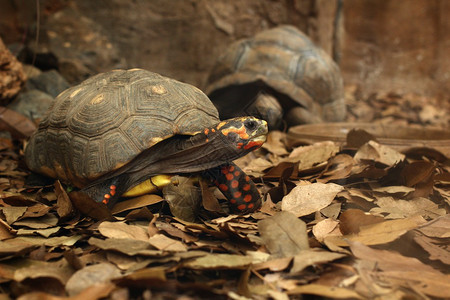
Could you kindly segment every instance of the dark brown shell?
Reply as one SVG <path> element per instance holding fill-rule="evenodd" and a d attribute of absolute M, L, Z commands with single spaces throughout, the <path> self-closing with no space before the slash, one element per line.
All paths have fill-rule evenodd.
<path fill-rule="evenodd" d="M 341 121 L 345 116 L 345 108 L 343 82 L 338 65 L 321 49 L 315 46 L 309 38 L 295 27 L 286 25 L 264 31 L 251 38 L 240 40 L 232 44 L 218 60 L 208 79 L 206 93 L 218 108 L 221 118 L 228 118 L 233 113 L 229 110 L 241 108 L 248 102 L 252 101 L 261 87 L 256 85 L 262 84 L 278 94 L 289 98 L 298 104 L 327 121 Z M 237 91 L 244 86 L 247 91 Z M 236 90 L 230 92 L 231 88 Z"/>
<path fill-rule="evenodd" d="M 106 173 L 122 166 L 144 150 L 165 139 L 177 134 L 191 135 L 219 122 L 218 112 L 206 95 L 195 87 L 151 72 L 139 69 L 119 70 L 97 75 L 65 91 L 59 95 L 41 123 L 38 130 L 31 138 L 26 148 L 25 154 L 26 162 L 31 170 L 69 182 L 80 187 Z"/>

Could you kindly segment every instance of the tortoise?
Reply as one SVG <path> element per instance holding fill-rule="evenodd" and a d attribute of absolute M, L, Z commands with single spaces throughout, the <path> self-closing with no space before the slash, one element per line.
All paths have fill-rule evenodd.
<path fill-rule="evenodd" d="M 343 82 L 339 68 L 327 53 L 317 46 L 303 33 L 295 27 L 290 25 L 283 25 L 261 32 L 250 38 L 239 40 L 230 45 L 217 60 L 207 79 L 205 92 L 218 109 L 221 118 L 229 118 L 241 115 L 250 114 L 265 119 L 269 124 L 269 128 L 277 128 L 284 117 L 289 126 L 327 121 L 342 121 L 346 113 L 344 98 Z"/>
<path fill-rule="evenodd" d="M 267 123 L 252 116 L 238 117 L 221 121 L 215 107 L 204 93 L 194 86 L 142 69 L 116 70 L 96 75 L 75 86 L 63 91 L 55 100 L 25 148 L 25 161 L 30 170 L 71 184 L 96 201 L 106 203 L 110 208 L 125 193 L 133 194 L 133 190 L 139 188 L 141 183 L 157 174 L 197 174 L 214 182 L 229 201 L 230 211 L 238 213 L 247 213 L 257 209 L 261 202 L 259 192 L 250 178 L 241 170 L 232 161 L 258 148 L 266 141 Z"/>

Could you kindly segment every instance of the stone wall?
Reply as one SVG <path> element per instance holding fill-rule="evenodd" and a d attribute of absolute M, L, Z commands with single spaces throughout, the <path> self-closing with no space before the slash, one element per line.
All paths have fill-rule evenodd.
<path fill-rule="evenodd" d="M 20 0 L 0 0 L 0 34 L 6 43 L 12 45 L 19 52 L 21 46 L 27 45 L 35 52 L 52 52 L 57 58 L 61 73 L 71 82 L 77 82 L 91 74 L 119 67 L 142 67 L 196 85 L 203 89 L 207 74 L 222 49 L 235 40 L 252 35 L 261 30 L 281 24 L 293 24 L 305 32 L 337 61 L 341 67 L 347 85 L 357 84 L 364 94 L 381 91 L 414 92 L 430 95 L 447 95 L 450 88 L 450 20 L 444 16 L 450 9 L 450 1 L 442 0 L 284 0 L 171 0 L 134 1 L 124 0 L 93 1 L 89 0 L 40 0 L 39 19 L 40 36 L 36 47 L 36 1 Z"/>

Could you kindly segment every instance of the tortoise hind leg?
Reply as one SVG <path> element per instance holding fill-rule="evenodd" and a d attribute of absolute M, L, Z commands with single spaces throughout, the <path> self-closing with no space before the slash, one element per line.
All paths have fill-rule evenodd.
<path fill-rule="evenodd" d="M 125 184 L 127 182 L 126 174 L 121 175 L 96 182 L 94 182 L 80 190 L 86 194 L 96 202 L 101 202 L 105 204 L 109 207 L 111 207 L 118 201 L 120 197 L 129 187 Z"/>
<path fill-rule="evenodd" d="M 249 213 L 258 209 L 261 205 L 261 196 L 254 182 L 239 167 L 232 163 L 222 165 L 208 170 L 203 173 L 203 176 L 211 179 L 229 201 L 229 205 L 231 212 L 241 214 Z"/>

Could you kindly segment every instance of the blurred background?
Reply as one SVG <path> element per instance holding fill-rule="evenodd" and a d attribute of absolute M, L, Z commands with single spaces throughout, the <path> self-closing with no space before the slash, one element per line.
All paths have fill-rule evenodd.
<path fill-rule="evenodd" d="M 376 93 L 392 92 L 401 94 L 410 93 L 436 98 L 442 103 L 449 103 L 450 81 L 450 18 L 445 17 L 450 11 L 450 1 L 438 0 L 251 0 L 244 1 L 228 0 L 69 0 L 0 0 L 0 36 L 7 47 L 22 63 L 33 64 L 41 70 L 56 69 L 71 84 L 77 83 L 93 74 L 115 68 L 144 68 L 204 88 L 207 76 L 218 56 L 233 41 L 251 36 L 262 30 L 282 24 L 292 24 L 299 28 L 328 53 L 340 66 L 346 86 L 356 90 L 363 97 Z"/>

